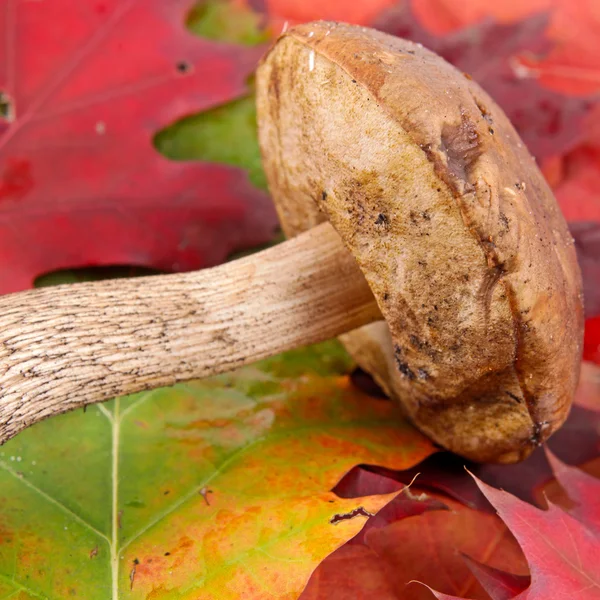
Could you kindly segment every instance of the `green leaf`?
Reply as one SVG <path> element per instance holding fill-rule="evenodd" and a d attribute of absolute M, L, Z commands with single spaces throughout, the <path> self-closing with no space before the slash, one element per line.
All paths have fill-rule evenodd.
<path fill-rule="evenodd" d="M 182 599 L 297 598 L 316 564 L 360 529 L 366 520 L 361 515 L 334 525 L 329 522 L 334 516 L 360 507 L 375 513 L 391 496 L 341 500 L 329 490 L 355 463 L 368 462 L 403 470 L 435 451 L 430 442 L 400 418 L 391 402 L 370 398 L 352 386 L 347 373 L 352 363 L 336 341 L 271 359 L 230 374 L 119 399 L 44 421 L 23 432 L 0 449 L 0 597 L 103 600 L 122 598 Z"/>
<path fill-rule="evenodd" d="M 174 160 L 198 160 L 228 164 L 245 169 L 254 185 L 262 189 L 268 188 L 263 170 L 257 136 L 257 121 L 254 94 L 246 97 L 180 120 L 157 134 L 154 139 L 155 146 L 165 156 Z M 271 36 L 261 25 L 262 17 L 248 8 L 227 0 L 208 0 L 199 4 L 192 10 L 187 24 L 190 30 L 197 35 L 209 39 L 252 46 L 267 42 Z"/>
<path fill-rule="evenodd" d="M 197 5 L 192 11 L 188 20 L 188 26 L 192 32 L 202 37 L 212 40 L 235 43 L 252 46 L 267 42 L 269 38 L 269 34 L 262 26 L 263 17 L 245 6 L 235 3 L 230 0 L 205 0 Z"/>
<path fill-rule="evenodd" d="M 167 157 L 176 160 L 199 160 L 223 163 L 242 168 L 248 171 L 250 179 L 255 186 L 266 189 L 266 179 L 263 171 L 257 135 L 255 99 L 252 95 L 184 119 L 157 134 L 155 140 L 156 148 Z"/>

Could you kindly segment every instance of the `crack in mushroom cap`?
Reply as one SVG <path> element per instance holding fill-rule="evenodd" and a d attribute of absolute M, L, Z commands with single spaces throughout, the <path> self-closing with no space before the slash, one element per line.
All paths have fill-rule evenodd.
<path fill-rule="evenodd" d="M 421 46 L 368 28 L 317 21 L 287 31 L 263 60 L 256 76 L 259 135 L 267 179 L 285 232 L 290 237 L 329 219 L 363 272 L 386 319 L 340 337 L 352 355 L 401 405 L 414 423 L 442 446 L 475 461 L 512 462 L 523 459 L 565 421 L 577 383 L 583 334 L 581 278 L 572 239 L 555 200 L 538 167 L 501 109 L 473 80 Z"/>

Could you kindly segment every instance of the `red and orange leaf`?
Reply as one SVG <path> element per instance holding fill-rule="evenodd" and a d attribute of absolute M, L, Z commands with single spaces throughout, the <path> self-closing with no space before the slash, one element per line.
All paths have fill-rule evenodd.
<path fill-rule="evenodd" d="M 0 57 L 0 91 L 3 107 L 0 125 L 0 294 L 30 287 L 35 277 L 50 270 L 91 265 L 131 264 L 167 270 L 192 269 L 221 262 L 232 251 L 269 240 L 277 222 L 267 195 L 251 186 L 244 171 L 224 165 L 167 161 L 152 147 L 154 133 L 179 118 L 229 101 L 247 93 L 246 80 L 252 73 L 261 51 L 196 38 L 185 29 L 185 16 L 194 4 L 192 0 L 119 0 L 32 2 L 24 0 L 7 0 L 0 5 L 0 30 L 8 51 Z"/>
<path fill-rule="evenodd" d="M 597 33 L 600 27 L 600 17 L 595 0 L 580 0 L 573 2 L 562 0 L 504 0 L 500 2 L 490 2 L 486 0 L 471 0 L 459 3 L 452 0 L 421 0 L 415 3 L 415 11 L 420 21 L 438 35 L 445 34 L 479 22 L 490 16 L 503 23 L 510 23 L 524 19 L 532 15 L 546 12 L 551 16 L 549 33 L 552 39 L 557 42 L 552 52 L 542 60 L 531 61 L 531 76 L 538 78 L 543 85 L 562 92 L 583 95 L 600 91 L 600 39 Z"/>
<path fill-rule="evenodd" d="M 429 590 L 412 582 L 420 581 L 442 592 L 475 599 L 488 600 L 487 595 L 464 561 L 463 553 L 501 569 L 525 575 L 527 571 L 526 563 L 516 541 L 497 516 L 469 508 L 445 496 L 434 495 L 430 498 L 418 495 L 413 490 L 412 501 L 417 503 L 434 499 L 448 506 L 450 510 L 417 511 L 413 516 L 410 511 L 402 511 L 390 518 L 394 505 L 400 502 L 403 494 L 390 503 L 359 535 L 328 557 L 316 570 L 300 600 L 323 600 L 330 598 L 365 600 L 373 597 L 398 600 L 423 600 L 431 598 Z M 376 526 L 377 519 L 386 522 L 381 528 Z M 355 561 L 360 562 L 360 570 L 355 567 Z"/>
<path fill-rule="evenodd" d="M 287 21 L 291 23 L 304 22 L 320 19 L 342 21 L 358 24 L 366 25 L 384 9 L 395 4 L 398 0 L 363 0 L 355 2 L 348 2 L 342 0 L 259 0 L 253 2 L 261 5 L 271 17 L 283 21 Z M 247 0 L 250 4 L 254 0 Z"/>
<path fill-rule="evenodd" d="M 0 449 L 0 595 L 45 598 L 188 600 L 297 599 L 318 562 L 360 531 L 367 520 L 397 494 L 398 485 L 388 493 L 341 499 L 330 490 L 356 462 L 375 462 L 398 468 L 407 467 L 436 451 L 431 442 L 404 421 L 392 403 L 369 397 L 355 388 L 346 374 L 351 362 L 336 342 L 283 355 L 223 376 L 145 393 L 61 415 L 24 431 Z"/>

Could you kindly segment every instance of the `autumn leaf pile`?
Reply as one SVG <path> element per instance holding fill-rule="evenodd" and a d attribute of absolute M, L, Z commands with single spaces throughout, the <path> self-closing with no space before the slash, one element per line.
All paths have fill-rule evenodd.
<path fill-rule="evenodd" d="M 0 447 L 0 599 L 44 599 L 324 599 L 600 599 L 600 10 L 595 0 L 414 0 L 413 4 L 391 0 L 207 0 L 195 5 L 192 0 L 3 0 L 0 15 L 0 294 L 23 290 L 41 282 L 69 281 L 98 276 L 95 267 L 180 271 L 215 265 L 236 254 L 278 240 L 277 221 L 265 187 L 255 131 L 251 73 L 270 40 L 290 24 L 324 17 L 369 25 L 425 44 L 477 80 L 504 108 L 541 166 L 569 222 L 584 275 L 586 317 L 585 360 L 575 404 L 566 425 L 522 464 L 511 466 L 473 465 L 438 449 L 400 417 L 394 407 L 335 342 L 285 354 L 231 374 L 120 399 L 42 422 Z"/>

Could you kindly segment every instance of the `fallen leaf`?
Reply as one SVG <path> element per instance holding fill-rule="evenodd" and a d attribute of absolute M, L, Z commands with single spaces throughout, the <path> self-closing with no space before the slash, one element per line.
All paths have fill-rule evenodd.
<path fill-rule="evenodd" d="M 395 4 L 398 0 L 365 0 L 350 3 L 342 0 L 246 0 L 258 10 L 264 10 L 277 24 L 286 21 L 290 24 L 322 19 L 326 20 L 343 21 L 349 23 L 366 25 L 384 9 Z"/>
<path fill-rule="evenodd" d="M 465 555 L 464 558 L 467 565 L 492 600 L 510 600 L 526 589 L 530 584 L 530 579 L 529 575 L 517 575 L 500 570 L 478 562 Z"/>
<path fill-rule="evenodd" d="M 600 412 L 600 366 L 591 362 L 582 362 L 582 368 L 580 376 L 580 380 L 575 400 L 577 405 L 592 411 Z M 600 319 L 592 319 L 594 331 L 600 334 Z M 600 425 L 596 431 L 600 437 Z"/>
<path fill-rule="evenodd" d="M 600 200 L 598 196 L 598 191 L 600 183 L 600 148 L 595 148 L 588 145 L 583 145 L 573 151 L 563 158 L 565 175 L 554 187 L 554 191 L 562 211 L 568 221 L 600 222 Z"/>
<path fill-rule="evenodd" d="M 131 0 L 104 0 L 90 4 L 61 0 L 50 2 L 17 2 L 11 0 L 0 5 L 0 27 L 8 48 L 0 60 L 0 294 L 30 287 L 37 275 L 62 268 L 95 265 L 129 264 L 171 271 L 193 269 L 222 262 L 230 252 L 269 241 L 277 224 L 268 195 L 251 185 L 245 172 L 230 165 L 168 161 L 153 148 L 153 135 L 176 119 L 227 103 L 248 93 L 247 82 L 263 49 L 197 38 L 185 29 L 185 16 L 194 3 L 190 0 Z"/>
<path fill-rule="evenodd" d="M 574 238 L 583 279 L 585 312 L 588 318 L 600 316 L 600 222 L 593 223 L 587 222 L 571 222 L 569 226 L 570 231 Z M 594 324 L 589 321 L 586 324 L 586 347 L 595 339 L 600 346 L 600 335 L 596 332 L 590 331 L 594 329 Z M 588 358 L 587 347 L 585 357 L 589 360 L 596 360 L 593 358 Z"/>
<path fill-rule="evenodd" d="M 323 561 L 311 578 L 300 600 L 317 600 L 332 598 L 337 600 L 379 598 L 403 600 L 423 600 L 431 597 L 429 591 L 413 582 L 419 581 L 445 592 L 476 599 L 489 600 L 483 589 L 471 572 L 461 553 L 493 565 L 497 568 L 527 574 L 527 566 L 515 540 L 497 516 L 471 509 L 449 498 L 436 494 L 430 496 L 416 492 L 411 489 L 398 496 L 367 524 L 362 532 Z M 394 506 L 403 505 L 403 509 L 393 513 Z M 418 508 L 424 503 L 430 503 L 429 509 Z M 451 510 L 440 510 L 445 504 Z"/>
<path fill-rule="evenodd" d="M 37 424 L 4 445 L 0 451 L 0 586 L 5 595 L 21 592 L 29 597 L 66 598 L 75 595 L 89 600 L 124 597 L 157 600 L 176 597 L 182 599 L 297 598 L 316 564 L 363 528 L 369 513 L 375 513 L 397 493 L 398 486 L 389 493 L 342 499 L 330 491 L 345 472 L 358 462 L 371 462 L 405 469 L 435 451 L 434 445 L 403 420 L 392 403 L 369 397 L 353 386 L 347 374 L 352 365 L 338 343 L 331 342 L 317 347 L 293 352 L 226 375 L 124 398 L 65 414 Z M 90 561 L 90 549 L 98 547 L 97 554 Z"/>
<path fill-rule="evenodd" d="M 531 57 L 529 62 L 530 70 L 527 76 L 539 79 L 540 83 L 561 92 L 583 95 L 600 91 L 600 41 L 597 34 L 600 23 L 600 17 L 595 0 L 579 0 L 575 2 L 556 0 L 505 0 L 493 3 L 486 0 L 471 0 L 459 4 L 452 0 L 421 0 L 415 3 L 415 11 L 420 21 L 436 35 L 446 34 L 490 18 L 509 24 L 543 12 L 550 14 L 549 35 L 556 43 L 552 51 L 541 60 Z"/>
<path fill-rule="evenodd" d="M 575 598 L 589 600 L 600 597 L 600 572 L 598 568 L 598 554 L 600 550 L 600 538 L 593 534 L 592 530 L 583 523 L 551 503 L 546 512 L 520 500 L 506 492 L 498 490 L 476 479 L 479 488 L 517 539 L 527 559 L 531 575 L 531 584 L 521 597 L 530 600 L 540 600 L 550 598 Z"/>
<path fill-rule="evenodd" d="M 581 470 L 568 465 L 561 461 L 550 451 L 546 449 L 546 454 L 557 482 L 560 484 L 569 498 L 574 503 L 569 508 L 569 513 L 584 523 L 600 540 L 600 480 L 588 474 Z"/>

